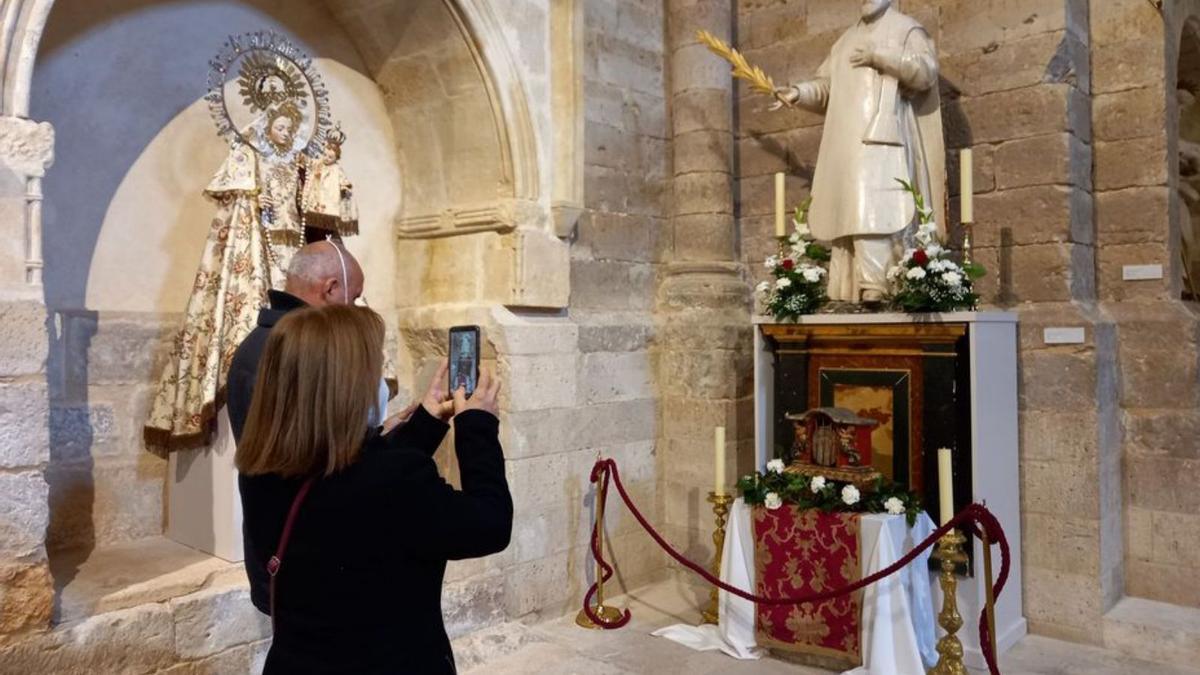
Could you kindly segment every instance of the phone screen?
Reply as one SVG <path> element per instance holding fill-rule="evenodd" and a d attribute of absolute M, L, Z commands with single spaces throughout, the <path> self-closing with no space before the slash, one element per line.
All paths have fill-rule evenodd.
<path fill-rule="evenodd" d="M 455 391 L 460 387 L 464 387 L 468 396 L 472 395 L 477 385 L 479 349 L 479 330 L 475 327 L 455 327 L 450 330 L 449 361 L 449 383 L 451 392 Z"/>

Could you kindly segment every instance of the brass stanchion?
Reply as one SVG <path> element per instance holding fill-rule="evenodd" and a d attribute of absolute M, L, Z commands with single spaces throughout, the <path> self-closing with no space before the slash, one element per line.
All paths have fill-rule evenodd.
<path fill-rule="evenodd" d="M 596 603 L 593 609 L 593 613 L 605 622 L 613 622 L 619 620 L 622 616 L 622 612 L 615 607 L 605 606 L 604 583 L 603 570 L 597 558 L 596 565 Z M 595 520 L 597 548 L 602 550 L 604 529 L 603 517 L 605 501 L 605 496 L 601 488 L 603 477 L 595 482 L 596 495 Z M 603 628 L 589 617 L 586 611 L 581 610 L 575 619 L 578 626 L 591 629 L 598 629 Z"/>
<path fill-rule="evenodd" d="M 968 675 L 963 660 L 963 646 L 956 634 L 963 624 L 963 620 L 958 611 L 956 598 L 957 586 L 956 568 L 958 564 L 967 562 L 967 557 L 961 547 L 966 540 L 964 535 L 953 529 L 940 540 L 936 555 L 941 563 L 940 584 L 943 594 L 943 607 L 939 615 L 939 623 L 947 633 L 938 641 L 937 648 L 939 659 L 934 668 L 929 671 L 931 675 Z"/>
<path fill-rule="evenodd" d="M 713 575 L 719 578 L 724 546 L 727 519 L 730 507 L 734 499 L 732 495 L 710 492 L 707 501 L 713 505 L 716 525 L 713 535 L 715 550 L 712 571 Z M 715 624 L 719 623 L 719 589 L 714 586 L 710 592 L 710 598 L 707 606 L 702 612 L 702 623 Z"/>
<path fill-rule="evenodd" d="M 981 528 L 981 542 L 983 550 L 983 558 L 985 582 L 985 602 L 986 616 L 989 632 L 989 642 L 992 654 L 997 656 L 996 639 L 995 602 L 993 583 L 992 558 L 991 556 L 990 541 L 986 528 Z"/>

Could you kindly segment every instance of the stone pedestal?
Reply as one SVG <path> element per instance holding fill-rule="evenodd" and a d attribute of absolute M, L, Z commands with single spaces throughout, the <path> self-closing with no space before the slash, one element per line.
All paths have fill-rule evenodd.
<path fill-rule="evenodd" d="M 969 411 L 965 436 L 958 442 L 969 445 L 970 479 L 955 484 L 969 486 L 969 494 L 955 494 L 958 505 L 972 501 L 984 504 L 1000 519 L 1011 548 L 1011 567 L 1006 589 L 996 605 L 997 647 L 1001 654 L 1027 633 L 1021 589 L 1022 549 L 1018 456 L 1017 341 L 1017 315 L 1003 312 L 965 312 L 917 317 L 901 314 L 814 315 L 800 318 L 799 325 L 853 327 L 867 337 L 876 329 L 918 323 L 957 324 L 965 330 L 969 400 L 964 403 Z M 755 450 L 758 469 L 763 471 L 775 445 L 775 346 L 760 327 L 775 322 L 770 317 L 756 317 L 754 361 L 755 383 Z M 964 645 L 967 666 L 986 669 L 979 646 L 976 622 L 983 606 L 984 590 L 983 549 L 975 539 L 971 576 L 958 578 L 958 607 L 968 625 L 958 634 Z M 998 546 L 993 548 L 993 572 L 998 576 L 1000 566 Z M 940 589 L 934 584 L 935 609 L 941 607 Z M 937 449 L 926 447 L 928 453 Z"/>
<path fill-rule="evenodd" d="M 218 415 L 218 429 L 213 445 L 199 449 L 175 452 L 170 457 L 168 472 L 168 515 L 167 536 L 177 542 L 232 562 L 243 560 L 242 511 L 237 483 L 237 472 L 234 466 L 235 443 L 226 410 L 222 409 Z"/>

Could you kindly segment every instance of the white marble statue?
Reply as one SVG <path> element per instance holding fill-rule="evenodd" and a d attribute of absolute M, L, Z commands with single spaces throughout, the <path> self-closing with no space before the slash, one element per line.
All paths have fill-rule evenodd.
<path fill-rule="evenodd" d="M 913 199 L 896 179 L 903 179 L 921 190 L 942 234 L 945 226 L 945 156 L 938 90 L 938 66 L 934 44 L 923 26 L 894 8 L 891 0 L 862 0 L 861 19 L 837 41 L 813 80 L 777 89 L 778 106 L 797 106 L 825 114 L 824 128 L 812 188 L 813 199 L 807 220 L 815 238 L 832 243 L 828 293 L 831 300 L 855 303 L 880 301 L 887 291 L 887 272 L 896 262 L 915 231 L 916 215 Z"/>

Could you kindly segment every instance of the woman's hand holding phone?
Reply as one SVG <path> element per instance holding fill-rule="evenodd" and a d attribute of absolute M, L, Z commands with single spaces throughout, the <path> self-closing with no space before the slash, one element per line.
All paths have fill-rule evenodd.
<path fill-rule="evenodd" d="M 447 359 L 443 359 L 421 403 L 430 415 L 442 421 L 448 420 L 456 411 L 455 403 L 451 398 L 448 391 L 447 376 L 449 364 Z"/>
<path fill-rule="evenodd" d="M 482 410 L 498 417 L 498 396 L 501 386 L 501 381 L 497 378 L 493 378 L 488 369 L 481 368 L 478 382 L 474 392 L 471 397 L 467 399 L 466 388 L 461 386 L 453 392 L 453 413 L 457 415 L 469 410 Z"/>

